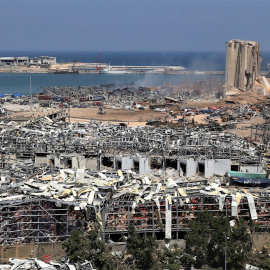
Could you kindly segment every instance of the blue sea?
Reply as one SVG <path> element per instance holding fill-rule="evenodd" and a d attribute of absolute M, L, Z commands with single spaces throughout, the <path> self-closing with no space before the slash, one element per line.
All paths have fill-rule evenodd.
<path fill-rule="evenodd" d="M 34 51 L 28 52 L 24 51 L 8 52 L 0 52 L 0 56 L 27 56 L 31 57 L 40 56 L 55 56 L 58 62 L 68 63 L 76 60 L 79 62 L 99 62 L 98 52 L 99 53 L 101 62 L 113 65 L 129 65 L 138 66 L 142 65 L 165 66 L 182 66 L 189 71 L 225 71 L 225 52 L 99 52 L 95 51 L 85 52 Z M 188 83 L 206 79 L 210 76 L 199 74 L 195 75 L 155 74 L 91 74 L 31 74 L 32 90 L 33 93 L 40 91 L 43 87 L 60 86 L 58 87 L 69 86 L 73 87 L 106 84 L 112 83 L 121 85 L 133 83 L 139 86 L 157 86 L 162 85 L 166 82 L 170 82 L 174 84 Z M 24 94 L 28 95 L 30 88 L 30 75 L 19 73 L 0 73 L 0 94 L 13 93 Z M 266 69 L 266 62 L 270 60 L 270 53 L 262 53 L 263 62 L 262 63 L 262 69 Z M 210 77 L 224 80 L 224 76 L 217 75 Z"/>

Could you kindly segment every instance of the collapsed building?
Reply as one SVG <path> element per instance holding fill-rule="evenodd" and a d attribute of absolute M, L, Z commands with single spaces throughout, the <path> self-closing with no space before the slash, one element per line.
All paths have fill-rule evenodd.
<path fill-rule="evenodd" d="M 76 124 L 67 124 L 63 122 L 58 125 L 46 117 L 35 122 L 25 123 L 23 127 L 5 126 L 0 135 L 1 144 L 0 149 L 2 156 L 2 168 L 7 163 L 9 154 L 15 155 L 15 158 L 30 159 L 37 164 L 43 164 L 52 165 L 59 168 L 85 169 L 101 170 L 99 169 L 132 170 L 140 174 L 153 173 L 158 174 L 177 175 L 187 177 L 192 177 L 198 173 L 205 177 L 211 177 L 216 174 L 222 176 L 229 170 L 255 172 L 261 172 L 263 168 L 263 156 L 261 152 L 253 148 L 244 140 L 230 133 L 211 131 L 206 127 L 202 129 L 197 128 L 185 130 L 162 128 L 145 127 L 129 128 L 111 124 L 103 124 L 96 122 L 92 122 Z"/>
<path fill-rule="evenodd" d="M 189 228 L 189 222 L 196 218 L 197 214 L 206 210 L 215 215 L 225 215 L 234 223 L 240 216 L 248 224 L 252 223 L 257 225 L 260 230 L 268 230 L 269 226 L 270 204 L 269 191 L 265 189 L 248 189 L 220 186 L 216 177 L 214 182 L 210 183 L 203 178 L 195 180 L 179 178 L 139 175 L 131 171 L 121 172 L 100 171 L 63 169 L 40 172 L 23 181 L 15 181 L 11 179 L 1 178 L 0 189 L 0 239 L 2 244 L 11 244 L 41 242 L 51 242 L 62 241 L 69 237 L 74 229 L 83 230 L 87 233 L 98 226 L 101 232 L 104 241 L 112 240 L 117 241 L 124 235 L 128 233 L 128 226 L 134 224 L 138 233 L 145 233 L 156 234 L 159 239 L 179 239 Z"/>
<path fill-rule="evenodd" d="M 226 215 L 232 220 L 242 217 L 247 223 L 256 223 L 261 230 L 267 230 L 269 226 L 270 203 L 268 189 L 258 188 L 231 187 L 224 176 L 229 172 L 260 173 L 264 170 L 265 157 L 262 152 L 251 146 L 246 141 L 232 134 L 197 128 L 185 130 L 145 127 L 130 128 L 117 125 L 92 122 L 73 124 L 62 122 L 57 123 L 46 117 L 26 123 L 23 127 L 14 125 L 6 126 L 1 130 L 0 137 L 1 166 L 0 199 L 0 239 L 2 244 L 62 241 L 69 237 L 74 229 L 82 229 L 87 233 L 96 226 L 100 228 L 104 241 L 110 239 L 116 241 L 127 233 L 129 224 L 134 224 L 138 233 L 155 233 L 159 238 L 178 239 L 189 227 L 189 223 L 199 212 L 207 210 L 216 215 Z"/>
<path fill-rule="evenodd" d="M 179 97 L 178 93 L 174 93 L 171 91 L 166 91 L 165 92 L 166 88 L 162 89 L 165 91 L 152 91 L 155 89 L 148 87 L 141 87 L 134 83 L 124 84 L 126 85 L 110 84 L 103 84 L 91 86 L 79 86 L 78 89 L 74 87 L 50 87 L 39 89 L 38 99 L 51 103 L 54 102 L 59 101 L 67 103 L 70 105 L 83 105 L 81 104 L 90 105 L 103 105 L 108 104 L 115 105 L 115 104 L 124 106 L 127 105 L 133 106 L 132 105 L 137 102 L 144 102 L 148 101 L 153 103 L 161 103 L 158 105 L 171 105 L 167 102 L 168 98 L 173 98 L 174 102 L 181 103 L 184 97 Z"/>
<path fill-rule="evenodd" d="M 260 66 L 261 60 L 260 51 L 260 47 L 258 43 L 254 41 L 248 41 L 233 39 L 226 43 L 226 68 L 225 89 L 225 93 L 229 91 L 234 87 L 239 89 L 243 91 L 251 90 L 253 88 L 255 80 L 260 74 Z"/>
<path fill-rule="evenodd" d="M 180 239 L 189 228 L 189 223 L 202 211 L 209 211 L 215 215 L 225 215 L 234 223 L 240 216 L 248 224 L 257 224 L 259 229 L 265 231 L 269 229 L 270 198 L 268 189 L 259 186 L 268 177 L 265 171 L 269 162 L 268 158 L 261 149 L 233 134 L 210 129 L 210 125 L 186 129 L 160 128 L 149 126 L 129 128 L 125 125 L 118 125 L 93 121 L 77 123 L 68 123 L 63 120 L 68 116 L 66 111 L 60 110 L 50 113 L 41 113 L 34 119 L 21 121 L 11 118 L 1 123 L 0 143 L 0 241 L 3 245 L 22 243 L 53 242 L 62 241 L 69 237 L 74 229 L 81 229 L 87 233 L 98 226 L 104 241 L 117 241 L 127 234 L 129 225 L 134 224 L 138 233 L 156 234 L 158 239 Z M 104 96 L 109 100 L 124 97 L 133 101 L 134 91 L 125 88 L 119 89 L 115 87 Z M 52 88 L 45 93 L 52 97 L 65 96 L 78 99 L 77 90 L 73 88 Z M 249 182 L 251 187 L 231 185 L 239 180 L 236 172 L 242 173 L 241 177 L 259 176 L 263 179 L 258 185 L 255 180 Z M 103 92 L 97 89 L 80 87 L 80 97 L 87 98 L 99 96 Z M 246 115 L 250 108 L 246 105 L 233 109 L 236 115 Z M 226 177 L 229 172 L 233 181 Z"/>

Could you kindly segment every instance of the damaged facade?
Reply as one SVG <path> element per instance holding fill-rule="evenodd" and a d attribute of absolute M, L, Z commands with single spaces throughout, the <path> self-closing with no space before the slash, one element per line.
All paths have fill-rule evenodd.
<path fill-rule="evenodd" d="M 191 177 L 199 173 L 204 177 L 210 177 L 216 174 L 222 175 L 234 168 L 240 171 L 259 172 L 262 168 L 261 161 L 262 157 L 260 153 L 254 149 L 244 140 L 231 133 L 211 131 L 206 127 L 201 129 L 196 128 L 185 130 L 163 128 L 143 127 L 131 128 L 110 124 L 103 124 L 96 122 L 91 122 L 76 124 L 57 123 L 46 117 L 35 122 L 26 123 L 22 126 L 5 126 L 0 134 L 2 159 L 3 167 L 7 166 L 10 154 L 17 158 L 33 160 L 37 164 L 51 165 L 58 168 L 85 169 L 96 169 L 133 170 L 140 174 L 148 174 L 152 173 Z"/>
<path fill-rule="evenodd" d="M 234 39 L 226 43 L 226 67 L 225 90 L 225 94 L 233 88 L 237 88 L 243 91 L 247 91 L 252 89 L 254 85 L 255 80 L 260 74 L 260 66 L 261 60 L 260 51 L 260 47 L 258 43 L 254 41 L 247 41 Z"/>
<path fill-rule="evenodd" d="M 189 221 L 195 218 L 198 213 L 207 210 L 216 215 L 225 214 L 231 221 L 240 217 L 248 223 L 254 223 L 262 230 L 268 230 L 270 219 L 270 205 L 269 194 L 267 190 L 230 187 L 220 186 L 220 178 L 216 176 L 211 184 L 203 178 L 187 179 L 176 177 L 139 175 L 130 170 L 123 172 L 119 169 L 117 173 L 111 171 L 73 170 L 69 169 L 57 170 L 47 168 L 47 172 L 41 171 L 24 181 L 19 181 L 2 177 L 1 185 L 0 204 L 1 209 L 0 213 L 1 225 L 0 236 L 1 244 L 8 244 L 62 241 L 69 237 L 74 229 L 84 230 L 86 233 L 98 226 L 104 239 L 109 239 L 117 241 L 123 234 L 127 234 L 129 225 L 134 224 L 138 233 L 155 233 L 162 239 L 178 239 L 181 234 L 189 228 Z"/>
<path fill-rule="evenodd" d="M 178 239 L 182 232 L 187 230 L 190 222 L 200 211 L 208 210 L 217 215 L 223 213 L 232 219 L 243 217 L 247 223 L 254 222 L 263 230 L 267 229 L 269 222 L 270 203 L 267 190 L 231 187 L 225 177 L 228 171 L 261 172 L 266 161 L 262 153 L 249 145 L 246 141 L 230 133 L 211 131 L 206 127 L 182 130 L 165 128 L 143 127 L 130 128 L 117 125 L 94 122 L 68 124 L 63 122 L 55 122 L 46 116 L 20 126 L 6 124 L 0 133 L 1 147 L 0 217 L 1 221 L 0 239 L 2 244 L 64 241 L 74 229 L 82 229 L 87 233 L 98 225 L 102 233 L 103 240 L 108 239 L 118 240 L 122 234 L 126 234 L 130 224 L 134 224 L 139 233 L 157 233 L 161 238 Z"/>

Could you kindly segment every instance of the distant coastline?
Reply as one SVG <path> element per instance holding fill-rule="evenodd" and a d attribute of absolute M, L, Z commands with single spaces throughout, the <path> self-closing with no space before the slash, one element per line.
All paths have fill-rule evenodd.
<path fill-rule="evenodd" d="M 119 66 L 125 65 L 126 66 L 136 66 L 140 65 L 145 66 L 182 66 L 189 71 L 213 71 L 211 70 L 221 71 L 225 71 L 225 52 L 161 52 L 151 52 L 147 51 L 129 52 L 125 51 L 121 52 L 100 51 L 100 58 L 101 62 Z M 40 55 L 46 55 L 55 56 L 57 60 L 57 63 L 73 63 L 74 60 L 84 63 L 98 63 L 98 51 L 0 51 L 0 57 L 17 56 L 25 56 L 34 57 Z M 267 62 L 270 62 L 270 52 L 261 52 L 262 61 L 261 66 L 261 70 L 266 71 Z"/>
<path fill-rule="evenodd" d="M 103 52 L 91 51 L 87 52 L 73 51 L 68 52 L 54 51 L 14 51 L 5 52 L 0 50 L 0 57 L 8 57 L 13 56 L 17 57 L 22 56 L 34 57 L 44 55 L 48 55 L 57 58 L 57 63 L 72 64 L 75 60 L 79 63 L 106 63 L 115 66 L 183 66 L 186 70 L 201 71 L 209 70 L 225 71 L 225 52 L 107 52 Z"/>
<path fill-rule="evenodd" d="M 33 65 L 30 63 L 20 64 L 12 63 L 0 65 L 0 72 L 3 73 L 54 73 L 58 74 L 93 73 L 100 73 L 101 70 L 105 69 L 109 66 L 115 70 L 125 70 L 131 73 L 137 74 L 141 74 L 149 72 L 160 74 L 176 74 L 180 72 L 185 71 L 185 68 L 181 66 L 112 66 L 105 63 L 80 63 L 76 62 L 70 63 L 57 63 L 45 66 L 42 64 L 37 64 Z"/>
<path fill-rule="evenodd" d="M 37 67 L 15 66 L 0 66 L 0 73 L 26 73 L 31 74 L 38 73 L 65 74 L 69 74 L 76 73 L 83 74 L 87 73 L 92 74 L 99 74 L 100 71 L 96 69 L 97 63 L 78 63 L 74 70 L 72 64 L 58 63 L 52 67 L 48 68 Z M 207 71 L 187 70 L 183 67 L 169 66 L 142 66 L 138 67 L 134 66 L 125 66 L 125 70 L 128 70 L 129 73 L 136 74 L 154 73 L 157 74 L 181 74 L 204 75 L 206 74 L 211 75 L 224 75 L 226 71 L 219 71 L 215 70 Z M 113 68 L 118 69 L 124 69 L 120 66 L 113 66 Z"/>

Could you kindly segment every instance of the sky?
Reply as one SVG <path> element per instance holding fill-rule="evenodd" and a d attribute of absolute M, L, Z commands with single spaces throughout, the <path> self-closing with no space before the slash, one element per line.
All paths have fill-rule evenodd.
<path fill-rule="evenodd" d="M 225 51 L 225 43 L 231 39 L 253 40 L 260 43 L 261 51 L 270 51 L 269 24 L 270 0 L 0 0 L 0 8 L 1 12 L 0 21 L 0 51 L 143 51 L 207 51 L 220 52 Z"/>

